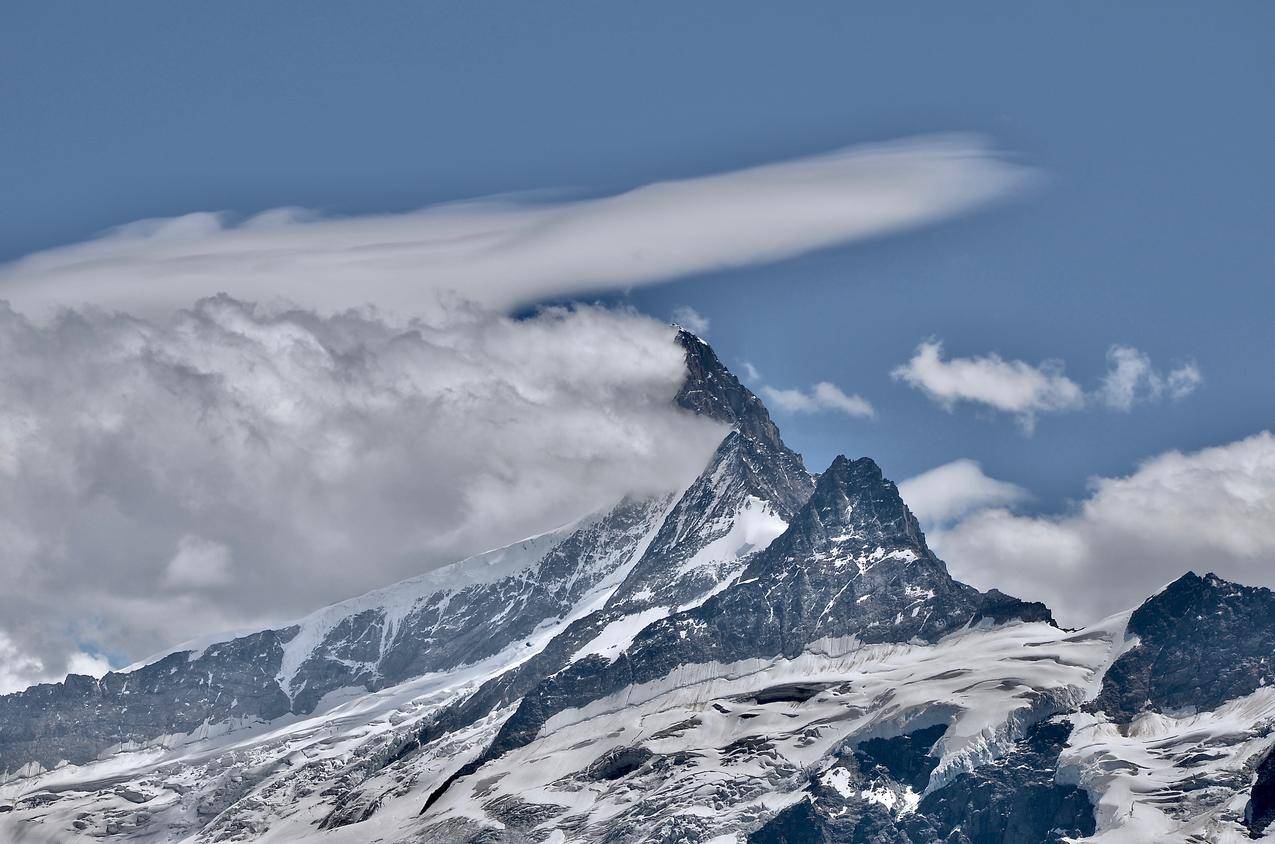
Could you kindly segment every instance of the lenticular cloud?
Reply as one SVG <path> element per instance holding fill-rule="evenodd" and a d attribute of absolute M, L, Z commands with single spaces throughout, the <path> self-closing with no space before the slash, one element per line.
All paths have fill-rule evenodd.
<path fill-rule="evenodd" d="M 650 184 L 610 196 L 545 203 L 502 198 L 438 206 L 410 213 L 324 219 L 299 209 L 274 209 L 241 221 L 220 212 L 130 223 L 92 241 L 38 253 L 0 270 L 0 297 L 26 313 L 43 313 L 51 306 L 90 303 L 137 312 L 170 310 L 219 292 L 259 301 L 279 297 L 330 312 L 367 303 L 416 313 L 434 310 L 440 293 L 459 292 L 464 298 L 499 311 L 554 297 L 654 283 L 690 274 L 769 261 L 939 221 L 1015 193 L 1033 180 L 1033 172 L 1000 156 L 978 137 L 942 135 L 858 147 L 709 176 Z"/>

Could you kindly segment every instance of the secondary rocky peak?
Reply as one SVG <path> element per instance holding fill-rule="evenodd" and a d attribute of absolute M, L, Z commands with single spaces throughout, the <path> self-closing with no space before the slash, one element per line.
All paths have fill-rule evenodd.
<path fill-rule="evenodd" d="M 870 547 L 888 550 L 910 546 L 920 552 L 925 548 L 924 538 L 917 521 L 902 499 L 895 484 L 885 478 L 879 466 L 868 457 L 851 460 L 840 454 L 819 478 L 807 504 L 794 519 L 785 540 L 787 553 L 807 556 L 839 546 Z"/>
<path fill-rule="evenodd" d="M 1174 711 L 1190 706 L 1205 710 L 1275 682 L 1275 594 L 1266 588 L 1238 585 L 1211 573 L 1202 576 L 1189 571 L 1144 602 L 1131 614 L 1127 633 L 1138 638 L 1138 644 L 1113 663 L 1094 707 L 1119 720 L 1129 720 L 1142 711 Z"/>
<path fill-rule="evenodd" d="M 886 515 L 895 519 L 908 512 L 894 483 L 886 478 L 877 463 L 868 457 L 851 460 L 840 454 L 819 478 L 816 487 L 814 498 L 820 507 L 833 503 L 844 503 L 852 507 L 844 514 L 845 518 L 860 520 L 869 514 Z"/>

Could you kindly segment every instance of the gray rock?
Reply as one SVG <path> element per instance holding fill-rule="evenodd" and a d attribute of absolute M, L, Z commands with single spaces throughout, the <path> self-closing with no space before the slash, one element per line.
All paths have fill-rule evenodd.
<path fill-rule="evenodd" d="M 1139 644 L 1121 656 L 1106 673 L 1101 693 L 1091 707 L 1118 721 L 1128 721 L 1144 710 L 1171 712 L 1189 709 L 1205 711 L 1275 682 L 1275 594 L 1267 589 L 1233 584 L 1211 573 L 1201 577 L 1190 571 L 1142 604 L 1130 617 L 1127 633 L 1139 637 Z"/>

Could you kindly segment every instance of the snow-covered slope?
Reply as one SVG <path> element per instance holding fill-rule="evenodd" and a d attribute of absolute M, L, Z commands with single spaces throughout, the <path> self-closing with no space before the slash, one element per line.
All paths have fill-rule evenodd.
<path fill-rule="evenodd" d="M 603 603 L 649 544 L 669 504 L 668 497 L 626 502 L 561 529 L 454 565 L 449 573 L 411 580 L 322 610 L 294 624 L 172 654 L 130 672 L 111 672 L 100 680 L 81 676 L 0 698 L 0 769 L 11 775 L 32 765 L 49 769 L 62 762 L 85 763 L 114 747 L 129 747 L 206 729 L 211 724 L 263 721 L 318 712 L 326 696 L 350 687 L 372 692 L 414 678 L 486 660 L 517 643 L 523 644 L 549 624 L 559 626 Z"/>
<path fill-rule="evenodd" d="M 935 764 L 926 782 L 903 787 L 898 801 L 875 799 L 890 817 L 907 817 L 921 796 L 998 757 L 1023 737 L 1026 727 L 1057 712 L 1067 712 L 1097 692 L 1103 668 L 1120 639 L 1120 624 L 1072 635 L 1040 622 L 966 629 L 933 645 L 900 643 L 866 645 L 852 637 L 815 641 L 797 656 L 684 665 L 662 677 L 553 715 L 534 739 L 452 786 L 427 814 L 424 840 L 477 840 L 482 825 L 510 827 L 530 836 L 540 827 L 570 829 L 577 840 L 708 840 L 751 833 L 782 809 L 806 799 L 813 783 L 828 783 L 853 801 L 871 788 L 842 764 L 844 750 L 869 739 L 888 739 L 944 724 L 947 729 L 934 747 Z"/>

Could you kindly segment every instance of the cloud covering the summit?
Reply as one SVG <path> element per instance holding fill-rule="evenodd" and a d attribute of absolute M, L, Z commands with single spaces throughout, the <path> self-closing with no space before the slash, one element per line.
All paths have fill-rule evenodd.
<path fill-rule="evenodd" d="M 285 621 L 314 608 L 569 521 L 626 494 L 664 491 L 695 476 L 725 432 L 722 426 L 676 408 L 672 401 L 686 374 L 672 327 L 635 313 L 594 308 L 551 309 L 521 321 L 471 307 L 455 307 L 429 320 L 396 320 L 370 310 L 325 316 L 299 308 L 277 310 L 217 296 L 162 320 L 76 309 L 41 324 L 0 305 L 0 567 L 5 582 L 22 586 L 0 593 L 0 693 L 76 670 L 105 669 L 104 655 L 124 663 L 191 637 Z"/>

